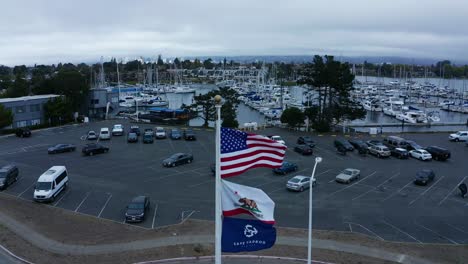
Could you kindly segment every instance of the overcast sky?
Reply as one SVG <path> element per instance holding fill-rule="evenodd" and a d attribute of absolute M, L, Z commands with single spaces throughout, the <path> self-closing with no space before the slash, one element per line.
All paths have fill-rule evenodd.
<path fill-rule="evenodd" d="M 399 56 L 413 58 L 428 58 L 460 60 L 468 60 L 468 0 L 327 0 L 323 1 L 307 0 L 230 0 L 140 0 L 136 1 L 102 0 L 58 0 L 15 0 L 1 2 L 0 23 L 0 64 L 8 65 L 65 62 L 98 61 L 101 56 L 118 58 L 140 56 L 148 57 L 160 54 L 167 57 L 177 56 L 234 55 L 299 55 L 330 54 L 340 56 Z"/>

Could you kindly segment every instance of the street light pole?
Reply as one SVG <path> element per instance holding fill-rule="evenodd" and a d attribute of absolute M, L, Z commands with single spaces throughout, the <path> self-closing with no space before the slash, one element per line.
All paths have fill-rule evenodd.
<path fill-rule="evenodd" d="M 312 210 L 313 186 L 313 182 L 315 175 L 316 168 L 318 163 L 322 162 L 322 158 L 320 157 L 316 157 L 315 159 L 315 163 L 312 174 L 309 184 L 310 184 L 309 189 L 310 189 L 309 194 L 309 216 L 308 237 L 308 255 L 307 264 L 311 264 L 312 254 Z"/>

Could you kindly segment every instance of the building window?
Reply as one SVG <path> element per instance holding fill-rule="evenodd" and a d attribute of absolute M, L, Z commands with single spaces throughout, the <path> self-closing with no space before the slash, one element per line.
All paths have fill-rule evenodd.
<path fill-rule="evenodd" d="M 17 127 L 26 127 L 27 125 L 27 121 L 17 121 L 16 124 Z"/>
<path fill-rule="evenodd" d="M 33 104 L 35 105 L 30 105 L 30 112 L 36 112 L 40 111 L 40 105 L 38 104 Z"/>
<path fill-rule="evenodd" d="M 99 104 L 99 99 L 91 99 L 91 104 Z"/>
<path fill-rule="evenodd" d="M 16 113 L 24 113 L 25 111 L 25 106 L 17 106 L 16 109 Z"/>
<path fill-rule="evenodd" d="M 31 120 L 31 125 L 34 125 L 32 126 L 37 125 L 38 125 L 42 122 L 41 121 L 40 119 L 35 119 Z"/>

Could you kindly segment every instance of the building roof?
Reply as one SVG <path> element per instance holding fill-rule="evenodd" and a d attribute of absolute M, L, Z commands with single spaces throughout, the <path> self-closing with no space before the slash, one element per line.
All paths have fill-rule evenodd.
<path fill-rule="evenodd" d="M 14 98 L 0 98 L 0 103 L 8 103 L 12 102 L 25 101 L 41 99 L 48 99 L 58 97 L 61 95 L 50 94 L 46 94 L 48 95 L 40 95 L 26 96 Z"/>

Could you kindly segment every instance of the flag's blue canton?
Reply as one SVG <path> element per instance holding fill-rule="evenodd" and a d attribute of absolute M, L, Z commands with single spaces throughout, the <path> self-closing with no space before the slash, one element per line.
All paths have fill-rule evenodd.
<path fill-rule="evenodd" d="M 247 133 L 241 131 L 225 128 L 221 128 L 221 153 L 228 153 L 242 150 L 247 149 Z"/>

